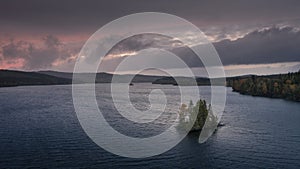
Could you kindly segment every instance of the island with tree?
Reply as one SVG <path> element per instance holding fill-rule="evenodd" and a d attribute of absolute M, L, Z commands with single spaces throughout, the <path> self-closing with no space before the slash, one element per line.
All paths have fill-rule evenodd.
<path fill-rule="evenodd" d="M 184 104 L 183 103 L 179 109 L 179 123 L 178 128 L 184 130 L 189 130 L 189 132 L 200 131 L 201 131 L 207 121 L 208 123 L 206 124 L 212 124 L 216 126 L 221 126 L 223 125 L 218 122 L 218 120 L 217 116 L 212 112 L 211 104 L 207 105 L 206 101 L 201 99 L 194 105 L 192 101 L 190 101 L 189 105 Z"/>

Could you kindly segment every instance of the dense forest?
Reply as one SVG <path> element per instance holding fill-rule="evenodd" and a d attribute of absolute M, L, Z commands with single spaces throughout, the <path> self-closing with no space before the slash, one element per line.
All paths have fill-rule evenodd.
<path fill-rule="evenodd" d="M 299 101 L 300 101 L 300 70 L 297 72 L 293 73 L 283 74 L 264 76 L 259 76 L 253 75 L 245 77 L 240 77 L 232 78 L 229 80 L 227 80 L 227 85 L 231 87 L 232 87 L 233 91 L 240 92 L 238 93 L 255 96 L 259 96 L 275 98 L 283 98 L 288 100 Z"/>

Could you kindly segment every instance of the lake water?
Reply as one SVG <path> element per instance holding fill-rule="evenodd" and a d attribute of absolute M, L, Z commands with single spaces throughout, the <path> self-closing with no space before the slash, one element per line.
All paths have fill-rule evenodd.
<path fill-rule="evenodd" d="M 287 101 L 279 99 L 274 99 L 241 95 L 233 92 L 228 87 L 227 94 L 227 101 L 222 121 L 226 125 L 218 129 L 216 133 L 203 144 L 198 143 L 199 133 L 192 133 L 174 148 L 160 155 L 144 159 L 134 159 L 121 157 L 110 153 L 97 146 L 84 132 L 77 119 L 72 100 L 72 89 L 70 85 L 64 86 L 35 86 L 4 88 L 0 88 L 0 168 L 130 168 L 229 168 L 300 168 L 300 103 Z M 162 88 L 170 94 L 174 100 L 179 97 L 175 86 L 165 86 L 145 84 L 138 84 L 131 87 L 133 92 L 131 101 L 139 110 L 147 109 L 147 94 L 151 88 Z M 116 124 L 115 129 L 135 137 L 143 136 L 147 137 L 159 133 L 161 129 L 155 129 L 155 125 L 149 128 L 142 128 L 138 130 L 129 125 Z M 119 123 L 121 117 L 109 113 L 112 108 L 105 100 L 105 95 L 108 84 L 97 84 L 98 104 L 106 109 L 106 119 L 112 123 Z M 209 87 L 200 87 L 202 98 L 209 98 Z M 141 100 L 145 100 L 144 104 L 139 104 Z M 162 118 L 162 123 L 168 119 Z M 163 128 L 169 127 L 163 124 Z"/>

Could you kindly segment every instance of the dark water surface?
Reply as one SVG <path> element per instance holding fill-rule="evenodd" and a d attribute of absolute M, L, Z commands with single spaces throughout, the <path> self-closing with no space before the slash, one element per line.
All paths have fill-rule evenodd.
<path fill-rule="evenodd" d="M 92 142 L 82 129 L 78 121 L 73 107 L 71 86 L 34 86 L 26 87 L 0 88 L 0 168 L 139 168 L 254 168 L 300 168 L 300 103 L 266 98 L 246 96 L 231 92 L 228 87 L 226 108 L 221 121 L 227 125 L 218 130 L 205 144 L 198 144 L 198 132 L 189 135 L 179 144 L 168 152 L 154 157 L 143 159 L 133 159 L 120 157 L 107 152 Z M 140 88 L 137 84 L 135 96 L 142 95 L 148 90 L 145 86 Z M 208 87 L 200 87 L 204 99 L 209 97 Z M 100 84 L 96 89 L 105 93 L 105 84 Z M 161 86 L 169 91 L 175 90 L 174 86 Z M 100 97 L 97 103 L 101 105 Z M 132 99 L 133 105 L 136 99 Z M 174 95 L 178 94 L 174 91 Z M 110 117 L 115 121 L 114 117 Z M 134 135 L 138 133 L 130 133 Z"/>

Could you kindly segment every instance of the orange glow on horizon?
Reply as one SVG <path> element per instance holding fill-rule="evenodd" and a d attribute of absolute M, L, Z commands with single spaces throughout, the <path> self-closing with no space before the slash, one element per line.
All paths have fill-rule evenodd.
<path fill-rule="evenodd" d="M 0 69 L 19 69 L 24 67 L 25 61 L 24 59 L 20 58 L 18 59 L 16 59 L 12 61 L 1 61 L 0 65 Z"/>

